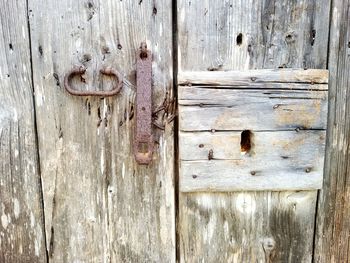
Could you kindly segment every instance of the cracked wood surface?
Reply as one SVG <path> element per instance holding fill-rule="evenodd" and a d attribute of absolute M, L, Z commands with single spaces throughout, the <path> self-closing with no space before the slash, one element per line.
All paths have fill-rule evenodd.
<path fill-rule="evenodd" d="M 286 68 L 282 69 L 278 69 L 239 70 L 231 71 L 189 71 L 179 72 L 178 79 L 178 84 L 183 85 L 191 84 L 200 85 L 237 86 L 247 88 L 265 88 L 269 87 L 274 88 L 279 85 L 286 88 L 306 89 L 305 85 L 323 84 L 328 83 L 328 70 L 318 69 L 290 69 Z M 328 89 L 327 85 L 318 85 L 316 86 L 311 86 L 307 89 Z M 293 85 L 292 87 L 288 87 L 286 86 Z"/>
<path fill-rule="evenodd" d="M 43 209 L 41 199 L 41 189 L 39 169 L 37 154 L 38 149 L 36 141 L 34 113 L 33 92 L 30 58 L 29 34 L 28 34 L 26 1 L 8 1 L 0 0 L 0 124 L 0 263 L 17 263 L 46 262 L 46 256 L 45 237 L 43 221 Z M 13 14 L 14 9 L 17 15 Z"/>
<path fill-rule="evenodd" d="M 134 53 L 140 42 L 146 39 L 153 53 L 157 53 L 153 65 L 155 81 L 154 99 L 157 105 L 172 99 L 171 1 L 58 1 L 28 0 L 8 1 L 0 0 L 0 166 L 0 262 L 175 262 L 175 231 L 173 155 L 173 126 L 166 124 L 165 132 L 157 131 L 157 153 L 151 168 L 137 167 L 132 156 L 132 145 L 135 86 Z M 349 262 L 349 176 L 349 109 L 348 105 L 349 59 L 349 1 L 332 0 L 329 60 L 330 78 L 330 98 L 326 163 L 323 189 L 317 198 L 317 191 L 296 191 L 212 193 L 181 193 L 179 197 L 179 261 L 185 262 L 312 262 L 313 238 L 315 233 L 314 262 Z M 200 73 L 197 84 L 229 85 L 231 79 L 217 78 L 223 70 L 240 70 L 285 67 L 325 68 L 327 64 L 327 53 L 330 0 L 275 1 L 201 1 L 177 0 L 178 16 L 179 62 L 180 70 Z M 98 76 L 93 72 L 101 66 L 111 64 L 125 75 L 125 80 L 122 93 L 112 98 L 78 98 L 69 96 L 62 87 L 63 75 L 75 64 L 88 66 L 86 79 L 90 87 L 110 87 L 110 79 L 101 79 L 103 85 L 97 86 Z M 43 178 L 41 187 L 38 161 L 32 85 L 34 86 L 39 130 L 40 161 Z M 172 106 L 159 114 L 159 123 L 172 113 Z M 41 190 L 44 190 L 45 226 L 41 199 Z M 34 73 L 30 63 L 30 40 L 32 45 Z M 315 90 L 325 90 L 325 84 L 314 84 Z M 90 88 L 75 80 L 76 88 Z M 279 82 L 270 86 L 277 89 L 285 86 Z M 315 207 L 318 200 L 317 219 L 315 227 Z M 245 77 L 240 85 L 252 83 Z M 234 154 L 231 148 L 226 148 L 228 155 Z M 31 31 L 29 36 L 27 18 L 29 18 Z M 255 83 L 254 88 L 261 89 L 261 83 Z M 197 152 L 206 157 L 208 152 Z M 304 87 L 296 83 L 293 88 Z M 49 256 L 46 260 L 46 248 Z"/>
<path fill-rule="evenodd" d="M 326 68 L 327 54 L 329 10 L 330 4 L 328 0 L 276 1 L 200 1 L 177 0 L 178 28 L 178 55 L 180 83 L 181 77 L 190 72 L 202 71 L 207 81 L 198 80 L 198 84 L 216 84 L 223 79 L 210 78 L 221 71 L 257 69 L 298 68 Z M 273 192 L 265 191 L 261 192 L 200 193 L 179 193 L 179 228 L 180 258 L 181 262 L 199 262 L 203 260 L 210 262 L 312 262 L 317 191 L 293 191 Z"/>
<path fill-rule="evenodd" d="M 175 262 L 174 160 L 173 149 L 173 124 L 167 122 L 171 107 L 159 112 L 157 123 L 165 122 L 165 130 L 155 130 L 156 147 L 151 165 L 142 167 L 135 162 L 132 149 L 135 120 L 135 54 L 141 42 L 147 40 L 148 48 L 153 52 L 153 98 L 154 108 L 165 102 L 167 106 L 172 97 L 172 34 L 171 1 L 57 1 L 29 0 L 29 19 L 31 28 L 35 95 L 45 211 L 46 237 L 50 262 Z M 76 89 L 108 89 L 111 85 L 111 79 L 97 74 L 102 66 L 111 66 L 124 74 L 124 83 L 121 92 L 114 97 L 73 97 L 64 90 L 63 77 L 75 64 L 87 66 L 86 85 L 76 77 L 72 82 Z"/>
<path fill-rule="evenodd" d="M 326 129 L 327 123 L 328 91 L 292 90 L 291 89 L 283 90 L 276 89 L 272 90 L 268 89 L 269 84 L 266 84 L 266 89 L 249 90 L 243 89 L 223 89 L 212 87 L 179 87 L 179 129 L 182 131 L 199 131 L 250 130 L 276 130 L 315 129 Z"/>

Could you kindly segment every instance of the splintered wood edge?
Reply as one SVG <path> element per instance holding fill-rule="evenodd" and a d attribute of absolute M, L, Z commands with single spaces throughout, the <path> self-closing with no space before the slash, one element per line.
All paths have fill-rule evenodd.
<path fill-rule="evenodd" d="M 232 86 L 248 86 L 255 83 L 273 82 L 280 83 L 298 83 L 321 84 L 327 84 L 329 74 L 328 70 L 320 69 L 262 69 L 258 70 L 232 71 L 194 71 L 178 72 L 178 85 L 185 85 L 193 84 L 198 85 L 216 85 L 223 86 L 227 85 Z"/>

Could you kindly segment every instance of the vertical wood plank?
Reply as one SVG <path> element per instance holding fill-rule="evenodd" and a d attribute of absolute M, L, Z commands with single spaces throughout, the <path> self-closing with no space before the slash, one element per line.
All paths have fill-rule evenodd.
<path fill-rule="evenodd" d="M 153 98 L 154 108 L 164 103 L 168 106 L 172 96 L 172 32 L 171 1 L 112 1 L 57 1 L 29 0 L 31 11 L 30 17 L 35 87 L 35 101 L 38 113 L 38 129 L 43 181 L 47 241 L 49 245 L 49 257 L 51 262 L 175 262 L 174 166 L 173 147 L 173 125 L 166 120 L 172 113 L 169 107 L 157 114 L 157 123 L 165 123 L 165 130 L 155 130 L 156 147 L 152 163 L 148 166 L 140 166 L 135 162 L 133 154 L 133 132 L 135 124 L 135 53 L 144 39 L 153 53 Z M 108 98 L 96 97 L 72 97 L 63 88 L 63 76 L 74 64 L 87 66 L 86 85 L 77 80 L 73 82 L 77 89 L 108 88 L 110 80 L 99 76 L 98 71 L 102 66 L 112 66 L 124 75 L 124 84 L 121 92 L 116 96 Z"/>
<path fill-rule="evenodd" d="M 282 192 L 266 192 L 208 193 L 180 194 L 180 244 L 181 262 L 230 262 L 311 262 L 312 248 L 312 240 L 315 211 L 316 191 L 309 191 L 291 192 L 286 191 Z"/>
<path fill-rule="evenodd" d="M 46 262 L 46 251 L 44 234 L 43 211 L 41 200 L 41 190 L 35 129 L 34 109 L 30 59 L 29 38 L 27 23 L 27 12 L 26 1 L 8 1 L 0 0 L 0 19 L 0 262 L 6 263 L 25 262 Z"/>
<path fill-rule="evenodd" d="M 178 0 L 179 71 L 239 70 L 265 68 L 292 67 L 325 68 L 327 59 L 329 0 L 317 1 L 313 0 L 291 1 L 200 1 Z M 314 225 L 317 191 L 295 192 L 249 192 L 218 194 L 201 193 L 187 194 L 181 193 L 179 206 L 180 248 L 181 262 L 204 260 L 208 262 L 312 262 Z"/>
<path fill-rule="evenodd" d="M 350 204 L 348 200 L 350 199 L 350 150 L 349 146 L 350 142 L 350 62 L 350 1 L 333 0 L 332 2 L 330 35 L 329 58 L 328 66 L 330 71 L 329 98 L 330 96 L 327 147 L 325 169 L 324 186 L 320 193 L 318 205 L 316 227 L 315 252 L 314 262 L 350 262 Z"/>
<path fill-rule="evenodd" d="M 179 71 L 250 69 L 288 67 L 325 68 L 327 57 L 326 53 L 328 34 L 329 1 L 324 0 L 320 1 L 311 0 L 293 1 L 270 1 L 248 0 L 234 1 L 230 0 L 224 1 L 200 1 L 178 0 Z"/>

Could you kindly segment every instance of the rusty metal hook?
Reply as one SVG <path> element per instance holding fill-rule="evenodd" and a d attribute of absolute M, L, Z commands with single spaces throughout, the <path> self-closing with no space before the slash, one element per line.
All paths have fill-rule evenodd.
<path fill-rule="evenodd" d="M 82 66 L 80 67 L 75 67 L 66 74 L 64 78 L 64 84 L 65 88 L 71 95 L 80 96 L 105 96 L 103 97 L 112 96 L 118 94 L 122 87 L 123 81 L 123 76 L 116 70 L 112 68 L 104 68 L 100 70 L 100 73 L 104 75 L 110 76 L 114 76 L 117 80 L 117 82 L 114 86 L 112 90 L 106 91 L 82 91 L 76 90 L 70 86 L 70 81 L 74 76 L 78 75 L 82 75 L 86 72 L 86 68 Z"/>

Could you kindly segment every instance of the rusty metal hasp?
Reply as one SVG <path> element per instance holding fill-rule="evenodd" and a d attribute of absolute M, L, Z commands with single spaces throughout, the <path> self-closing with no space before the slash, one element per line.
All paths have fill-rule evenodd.
<path fill-rule="evenodd" d="M 152 56 L 151 52 L 147 49 L 147 45 L 143 41 L 140 48 L 136 54 L 136 79 L 137 84 L 136 101 L 136 123 L 134 143 L 134 153 L 136 161 L 140 164 L 149 164 L 151 161 L 154 148 L 154 144 L 152 132 Z"/>

